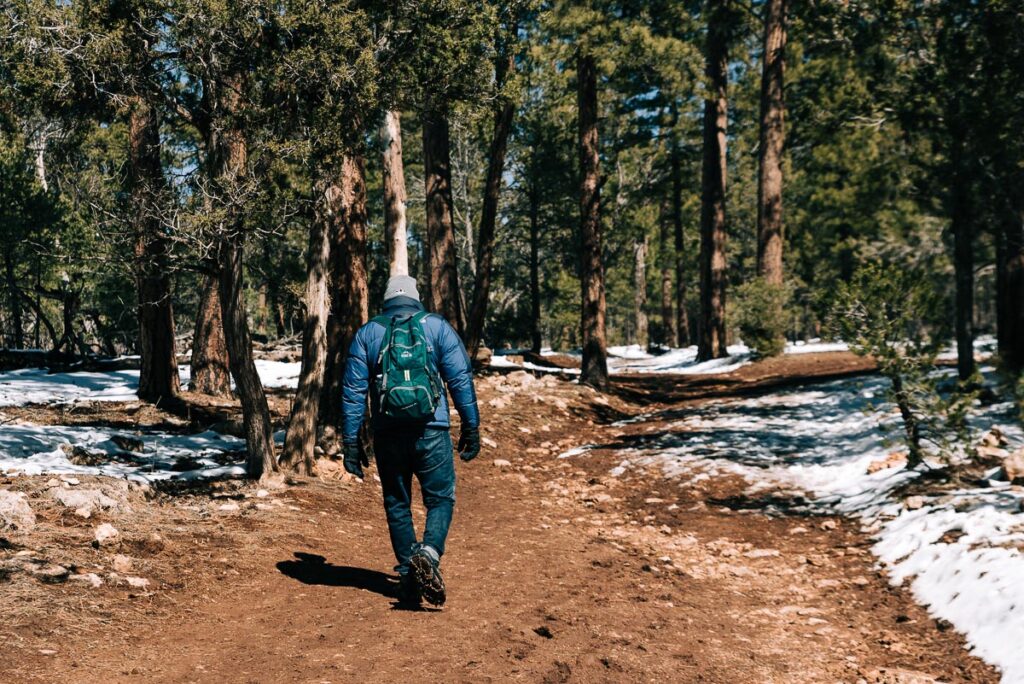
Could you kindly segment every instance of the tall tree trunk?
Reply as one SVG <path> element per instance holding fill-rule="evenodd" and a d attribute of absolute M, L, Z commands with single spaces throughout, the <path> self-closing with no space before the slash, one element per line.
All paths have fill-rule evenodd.
<path fill-rule="evenodd" d="M 973 374 L 975 370 L 973 343 L 974 339 L 973 319 L 974 313 L 974 259 L 972 213 L 970 205 L 970 175 L 965 167 L 967 152 L 960 125 L 954 124 L 952 134 L 950 202 L 951 222 L 954 244 L 954 265 L 956 289 L 955 302 L 955 324 L 958 377 L 966 382 Z"/>
<path fill-rule="evenodd" d="M 674 242 L 674 258 L 676 285 L 676 318 L 674 339 L 679 346 L 686 347 L 690 344 L 690 325 L 687 310 L 686 266 L 682 198 L 683 187 L 682 180 L 682 161 L 679 146 L 678 134 L 675 130 L 675 122 L 679 121 L 676 107 L 673 103 L 673 131 L 671 141 L 672 148 L 670 155 L 672 195 L 671 201 Z"/>
<path fill-rule="evenodd" d="M 531 179 L 529 199 L 529 223 L 530 257 L 529 265 L 530 281 L 530 294 L 531 314 L 530 321 L 531 343 L 531 352 L 538 354 L 542 351 L 540 286 L 539 251 L 540 232 L 539 219 L 539 194 L 535 172 Z M 537 171 L 531 163 L 532 171 Z"/>
<path fill-rule="evenodd" d="M 6 244 L 4 252 L 5 277 L 13 330 L 13 343 L 14 349 L 24 349 L 23 313 L 20 289 L 17 283 L 13 252 L 14 244 Z"/>
<path fill-rule="evenodd" d="M 307 252 L 307 276 L 304 300 L 305 304 L 302 362 L 298 386 L 289 421 L 282 458 L 282 465 L 296 469 L 300 468 L 308 475 L 312 475 L 314 470 L 317 427 L 327 362 L 327 323 L 330 310 L 330 289 L 331 201 L 327 193 L 337 186 L 323 180 L 316 185 L 317 210 L 310 227 Z"/>
<path fill-rule="evenodd" d="M 669 251 L 669 234 L 670 228 L 663 205 L 659 229 L 659 257 L 661 261 L 661 275 L 660 279 L 662 336 L 661 343 L 671 348 L 678 346 L 674 314 L 672 282 L 672 260 Z"/>
<path fill-rule="evenodd" d="M 229 363 L 221 308 L 218 278 L 214 275 L 208 275 L 204 278 L 195 325 L 190 365 L 191 370 L 190 391 L 215 396 L 230 396 L 231 392 Z"/>
<path fill-rule="evenodd" d="M 480 345 L 486 314 L 490 289 L 498 208 L 508 140 L 511 132 L 515 108 L 512 100 L 502 94 L 495 108 L 493 134 L 489 154 L 476 256 L 476 276 L 466 334 L 466 345 L 471 358 L 475 358 Z M 504 53 L 496 62 L 496 87 L 501 91 L 515 67 L 515 54 L 511 46 L 517 33 L 517 26 L 514 22 L 508 31 L 512 40 L 504 44 Z"/>
<path fill-rule="evenodd" d="M 466 329 L 458 276 L 453 219 L 453 204 L 451 178 L 450 139 L 447 107 L 441 107 L 434 104 L 425 111 L 423 117 L 423 144 L 426 203 L 426 229 L 429 254 L 428 268 L 429 276 L 429 309 L 445 317 L 461 336 Z"/>
<path fill-rule="evenodd" d="M 246 438 L 247 456 L 246 470 L 248 478 L 261 479 L 278 470 L 272 432 L 272 423 L 266 395 L 254 361 L 251 336 L 246 309 L 243 275 L 243 254 L 246 231 L 242 210 L 236 200 L 247 172 L 247 142 L 237 120 L 243 83 L 241 76 L 229 76 L 217 91 L 218 108 L 223 117 L 213 145 L 212 169 L 218 198 L 225 206 L 226 219 L 219 228 L 218 252 L 220 302 L 230 369 L 240 398 Z"/>
<path fill-rule="evenodd" d="M 167 264 L 166 241 L 162 233 L 158 211 L 158 200 L 164 185 L 160 155 L 159 120 L 155 108 L 140 98 L 135 98 L 128 115 L 129 158 L 128 163 L 128 185 L 131 196 L 139 329 L 138 348 L 141 359 L 138 395 L 143 401 L 156 402 L 177 397 L 180 387 L 175 346 L 175 330 Z"/>
<path fill-rule="evenodd" d="M 214 258 L 206 264 L 210 272 L 204 279 L 194 329 L 190 367 L 190 391 L 216 396 L 231 396 L 230 367 L 222 313 L 219 279 L 219 263 Z M 217 178 L 219 134 L 215 127 L 205 122 L 202 128 L 205 142 L 207 174 L 211 186 L 216 186 Z M 204 89 L 204 99 L 213 102 L 214 85 L 207 83 Z M 213 209 L 213 193 L 209 192 L 205 197 L 206 208 L 210 213 Z"/>
<path fill-rule="evenodd" d="M 697 358 L 702 361 L 727 356 L 725 320 L 726 260 L 725 254 L 726 224 L 725 190 L 726 186 L 726 130 L 727 126 L 728 40 L 726 24 L 727 0 L 708 0 L 709 12 L 706 51 L 706 73 L 709 96 L 705 101 L 702 177 L 701 239 L 700 261 L 701 311 Z"/>
<path fill-rule="evenodd" d="M 245 304 L 243 276 L 243 246 L 244 234 L 237 230 L 234 235 L 228 237 L 220 243 L 220 294 L 225 336 L 229 353 L 230 365 L 241 404 L 247 451 L 246 473 L 249 478 L 260 479 L 278 470 L 272 431 L 272 424 L 267 399 L 254 360 Z"/>
<path fill-rule="evenodd" d="M 1017 186 L 1010 190 L 1017 201 L 1004 213 L 1001 223 L 1001 252 L 997 267 L 998 271 L 997 312 L 998 323 L 997 336 L 999 356 L 1005 367 L 1015 372 L 1024 371 L 1024 190 Z"/>
<path fill-rule="evenodd" d="M 985 112 L 989 120 L 981 124 L 984 130 L 983 144 L 992 157 L 994 168 L 992 194 L 1001 199 L 996 228 L 997 260 L 997 288 L 996 295 L 998 352 L 1002 365 L 1012 372 L 1024 372 L 1024 173 L 1019 144 L 1008 144 L 1003 137 L 1015 123 L 1006 121 L 1004 108 L 986 107 Z M 982 24 L 986 40 L 984 58 L 984 86 L 987 103 L 1007 101 L 1007 94 L 1015 94 L 1019 87 L 1013 76 L 1019 73 L 1019 65 L 1013 62 L 1018 51 L 1020 20 L 1013 20 L 1014 6 L 987 2 L 982 17 Z"/>
<path fill-rule="evenodd" d="M 409 274 L 406 209 L 407 198 L 403 163 L 400 113 L 395 110 L 390 110 L 385 113 L 385 119 L 381 129 L 383 152 L 382 181 L 384 191 L 385 213 L 385 239 L 389 262 L 389 272 L 391 276 Z"/>
<path fill-rule="evenodd" d="M 648 249 L 648 240 L 646 234 L 640 239 L 634 239 L 633 249 L 634 255 L 634 316 L 636 343 L 644 350 L 648 345 L 648 319 L 646 311 L 647 296 L 646 264 Z"/>
<path fill-rule="evenodd" d="M 758 202 L 758 244 L 757 263 L 759 275 L 770 285 L 782 286 L 783 280 L 783 181 L 782 160 L 784 141 L 784 55 L 786 43 L 786 0 L 767 0 L 765 4 L 762 78 L 761 82 Z"/>
<path fill-rule="evenodd" d="M 600 184 L 597 79 L 595 60 L 592 55 L 580 53 L 577 59 L 579 156 L 580 164 L 581 266 L 581 311 L 582 361 L 581 382 L 602 389 L 608 385 L 606 327 L 606 308 L 600 218 Z"/>
<path fill-rule="evenodd" d="M 361 157 L 345 156 L 338 181 L 325 189 L 325 210 L 331 221 L 331 312 L 328 318 L 326 379 L 320 412 L 325 428 L 337 435 L 342 421 L 341 396 L 345 363 L 349 346 L 356 332 L 369 318 L 369 301 L 366 260 L 367 200 L 364 163 Z M 325 447 L 332 450 L 337 446 L 332 438 Z"/>

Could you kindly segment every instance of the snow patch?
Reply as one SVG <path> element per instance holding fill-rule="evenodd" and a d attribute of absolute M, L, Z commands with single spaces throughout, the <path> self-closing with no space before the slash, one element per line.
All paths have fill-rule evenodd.
<path fill-rule="evenodd" d="M 640 352 L 639 347 L 620 349 L 625 352 L 622 358 L 609 358 L 609 372 L 613 374 L 628 373 L 667 373 L 690 374 L 725 373 L 733 371 L 749 363 L 752 357 L 749 349 L 744 345 L 732 345 L 727 349 L 728 357 L 701 362 L 697 361 L 697 346 L 670 350 L 656 356 Z"/>
<path fill-rule="evenodd" d="M 101 475 L 135 480 L 186 479 L 244 475 L 244 440 L 210 431 L 192 435 L 178 435 L 162 432 L 136 433 L 90 427 L 47 426 L 19 424 L 5 426 L 0 433 L 0 471 L 30 475 L 59 474 Z M 90 453 L 109 456 L 109 460 L 97 465 L 78 465 L 70 460 L 66 446 L 86 448 Z M 112 440 L 119 436 L 141 441 L 145 448 L 140 452 L 127 452 Z"/>
<path fill-rule="evenodd" d="M 545 373 L 549 373 L 571 375 L 579 375 L 582 370 L 575 368 L 558 368 L 538 365 L 527 361 L 517 363 L 510 360 L 505 356 L 496 356 L 491 357 L 489 364 L 491 368 L 498 368 L 528 370 Z"/>
<path fill-rule="evenodd" d="M 44 369 L 29 368 L 0 373 L 0 407 L 19 406 L 34 404 L 63 404 L 83 401 L 98 402 L 127 402 L 136 400 L 139 378 L 139 370 L 125 370 L 101 372 L 80 372 L 50 373 Z M 296 388 L 302 364 L 257 359 L 256 366 L 265 388 Z M 179 371 L 182 386 L 186 386 L 190 378 L 190 367 L 184 364 Z"/>
<path fill-rule="evenodd" d="M 597 445 L 582 445 L 568 450 L 558 455 L 559 459 L 569 458 L 581 455 L 593 449 Z"/>
<path fill-rule="evenodd" d="M 919 474 L 895 467 L 868 474 L 868 465 L 887 457 L 894 448 L 885 437 L 899 427 L 895 414 L 870 411 L 888 382 L 878 376 L 830 382 L 763 397 L 706 404 L 667 426 L 667 431 L 647 435 L 640 447 L 620 450 L 622 460 L 609 474 L 617 477 L 644 466 L 658 467 L 666 477 L 697 481 L 721 474 L 737 474 L 750 481 L 749 495 L 781 488 L 811 501 L 802 507 L 818 513 L 841 513 L 858 518 L 876 540 L 873 551 L 888 569 L 894 585 L 908 582 L 913 595 L 935 615 L 952 623 L 967 639 L 974 653 L 1002 670 L 1004 682 L 1024 682 L 1024 584 L 1019 581 L 1024 574 L 1024 493 L 1005 482 L 991 481 L 977 488 L 941 492 L 938 496 L 926 497 L 921 509 L 907 510 L 899 493 L 900 487 Z M 971 427 L 981 433 L 996 424 L 1009 437 L 1011 450 L 1024 444 L 1024 436 L 1010 401 L 975 408 Z"/>

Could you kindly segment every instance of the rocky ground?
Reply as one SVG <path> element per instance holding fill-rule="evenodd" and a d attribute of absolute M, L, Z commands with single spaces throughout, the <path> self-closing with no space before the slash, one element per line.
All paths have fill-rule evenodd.
<path fill-rule="evenodd" d="M 612 477 L 618 451 L 639 431 L 657 429 L 657 422 L 629 423 L 629 418 L 670 406 L 683 408 L 719 396 L 765 391 L 803 379 L 863 372 L 867 366 L 848 354 L 821 354 L 749 366 L 725 377 L 620 379 L 608 395 L 550 376 L 539 378 L 521 372 L 483 377 L 478 384 L 484 421 L 484 454 L 473 464 L 458 463 L 458 505 L 444 566 L 451 599 L 442 611 L 400 611 L 394 602 L 390 554 L 377 483 L 351 481 L 330 461 L 321 461 L 321 477 L 269 491 L 239 482 L 157 488 L 100 477 L 0 477 L 0 509 L 7 526 L 0 534 L 0 680 L 16 682 L 160 681 L 301 682 L 406 681 L 426 675 L 440 681 L 900 682 L 995 682 L 998 673 L 966 652 L 962 639 L 876 569 L 866 536 L 845 519 L 778 515 L 765 491 L 752 501 L 741 479 L 725 476 L 695 481 L 666 480 L 660 472 L 636 468 Z M 110 405 L 79 408 L 76 420 L 123 424 L 172 426 L 177 419 L 150 408 Z M 22 410 L 38 423 L 61 422 L 52 409 Z M 585 443 L 598 447 L 567 459 L 558 456 Z"/>

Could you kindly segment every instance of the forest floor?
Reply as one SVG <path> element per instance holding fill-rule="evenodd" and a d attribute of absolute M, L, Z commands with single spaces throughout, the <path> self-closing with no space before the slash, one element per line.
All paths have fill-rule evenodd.
<path fill-rule="evenodd" d="M 633 435 L 659 428 L 658 410 L 691 408 L 716 398 L 754 395 L 806 382 L 866 372 L 870 366 L 849 353 L 791 355 L 719 376 L 617 377 L 606 395 L 551 376 L 491 375 L 478 379 L 485 443 L 483 456 L 469 464 L 459 463 L 456 515 L 443 567 L 450 597 L 442 610 L 404 611 L 394 603 L 391 556 L 378 483 L 350 481 L 325 462 L 322 477 L 269 492 L 236 481 L 156 490 L 101 477 L 0 476 L 0 487 L 26 493 L 38 519 L 35 529 L 0 540 L 0 682 L 259 682 L 480 681 L 573 682 L 867 682 L 871 683 L 999 682 L 999 673 L 967 652 L 963 639 L 944 622 L 930 617 L 905 588 L 891 586 L 870 552 L 871 541 L 856 522 L 841 517 L 780 514 L 765 491 L 755 501 L 744 495 L 748 483 L 731 475 L 671 481 L 652 468 L 635 467 L 616 477 L 609 475 Z M 181 426 L 181 419 L 137 404 L 84 404 L 72 413 L 43 406 L 4 410 L 5 414 L 43 424 Z M 84 519 L 54 499 L 55 491 L 102 489 L 110 501 Z M 73 570 L 70 580 L 43 583 L 47 561 Z M 118 536 L 92 544 L 101 522 L 117 527 Z M 558 458 L 580 445 L 594 445 L 583 458 Z M 274 405 L 280 417 L 288 402 L 280 396 Z"/>

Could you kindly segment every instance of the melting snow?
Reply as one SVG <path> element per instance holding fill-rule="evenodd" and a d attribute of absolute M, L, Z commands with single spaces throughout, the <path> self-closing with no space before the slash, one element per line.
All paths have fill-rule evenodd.
<path fill-rule="evenodd" d="M 508 359 L 506 355 L 494 355 L 489 364 L 491 368 L 503 368 L 524 369 L 547 373 L 551 373 L 571 375 L 579 375 L 582 371 L 577 368 L 562 368 L 543 366 L 526 361 L 517 363 Z"/>
<path fill-rule="evenodd" d="M 727 347 L 728 357 L 702 362 L 697 362 L 697 347 L 675 348 L 663 348 L 660 354 L 652 354 L 637 344 L 608 347 L 610 374 L 665 373 L 688 375 L 697 375 L 732 372 L 752 362 L 753 355 L 747 346 L 741 343 Z M 826 342 L 818 339 L 787 342 L 784 354 L 805 354 L 849 351 L 848 344 L 841 342 Z M 495 367 L 520 368 L 544 372 L 579 374 L 579 369 L 556 369 L 539 366 L 528 362 L 514 363 L 503 356 L 520 350 L 503 350 L 492 358 L 491 365 Z M 991 336 L 980 336 L 975 341 L 976 358 L 980 361 L 988 357 L 995 348 L 995 339 Z M 938 357 L 943 360 L 956 359 L 955 348 L 944 352 Z M 545 348 L 541 354 L 548 355 L 557 353 Z M 580 356 L 578 352 L 561 352 L 567 355 Z"/>
<path fill-rule="evenodd" d="M 46 426 L 19 424 L 4 426 L 0 433 L 0 471 L 32 475 L 51 474 L 79 474 L 102 475 L 139 480 L 151 480 L 175 478 L 191 479 L 224 476 L 240 476 L 244 474 L 244 443 L 241 439 L 209 431 L 193 435 L 178 435 L 160 432 L 136 433 L 90 427 Z M 91 453 L 109 455 L 110 460 L 99 465 L 80 465 L 70 462 L 66 446 L 81 446 Z M 119 446 L 111 439 L 119 436 L 141 441 L 144 445 L 142 452 L 129 452 Z"/>
<path fill-rule="evenodd" d="M 31 368 L 0 373 L 0 407 L 55 403 L 73 403 L 77 401 L 135 401 L 138 386 L 139 371 L 133 370 L 89 372 L 50 373 L 44 369 Z M 266 360 L 256 360 L 257 369 L 265 387 L 272 388 L 293 388 L 297 386 L 301 364 Z M 190 368 L 186 365 L 179 370 L 181 381 L 186 386 L 190 377 Z"/>
<path fill-rule="evenodd" d="M 894 584 L 908 583 L 917 600 L 965 634 L 974 652 L 1002 670 L 1004 682 L 1024 682 L 1024 584 L 1024 513 L 1024 492 L 1004 482 L 989 480 L 986 487 L 952 491 L 925 498 L 922 508 L 907 511 L 896 489 L 918 475 L 896 467 L 869 474 L 867 465 L 885 458 L 894 448 L 886 443 L 886 428 L 899 428 L 895 415 L 869 413 L 870 405 L 884 392 L 885 380 L 873 377 L 826 383 L 759 398 L 725 401 L 673 412 L 666 432 L 652 434 L 637 448 L 622 450 L 623 461 L 610 472 L 616 477 L 642 465 L 660 467 L 666 476 L 698 480 L 720 473 L 735 473 L 750 481 L 750 493 L 780 488 L 811 495 L 810 508 L 822 512 L 838 512 L 858 517 L 877 540 L 873 550 L 888 569 Z M 1024 433 L 1016 422 L 1015 407 L 1008 402 L 977 408 L 971 426 L 981 432 L 998 423 L 1015 449 L 1024 443 Z"/>

